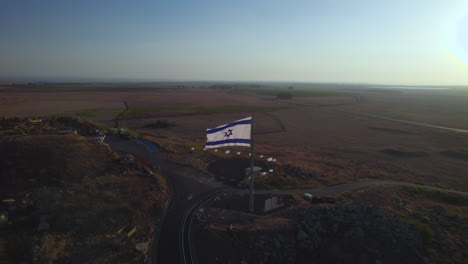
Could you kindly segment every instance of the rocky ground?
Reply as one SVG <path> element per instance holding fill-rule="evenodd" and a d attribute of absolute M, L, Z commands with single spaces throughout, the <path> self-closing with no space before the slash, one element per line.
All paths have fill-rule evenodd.
<path fill-rule="evenodd" d="M 40 121 L 24 119 L 2 120 L 3 132 L 0 143 L 0 171 L 2 176 L 0 180 L 0 256 L 9 263 L 141 263 L 147 259 L 152 237 L 160 219 L 161 212 L 168 195 L 166 181 L 152 167 L 140 160 L 131 160 L 122 153 L 112 152 L 108 145 L 96 141 L 91 135 L 97 129 L 90 124 L 81 125 L 81 121 L 66 119 L 66 122 L 44 119 Z"/>
<path fill-rule="evenodd" d="M 336 195 L 337 204 L 311 202 L 295 195 L 282 197 L 287 207 L 266 216 L 255 216 L 231 209 L 217 207 L 215 202 L 198 215 L 198 224 L 193 237 L 201 263 L 463 263 L 468 256 L 467 245 L 468 201 L 466 197 L 406 187 L 375 187 L 355 190 Z"/>

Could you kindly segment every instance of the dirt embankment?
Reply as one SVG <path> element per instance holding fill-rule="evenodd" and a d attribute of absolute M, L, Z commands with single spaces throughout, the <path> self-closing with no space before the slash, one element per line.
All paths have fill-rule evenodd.
<path fill-rule="evenodd" d="M 53 130 L 58 131 L 58 127 L 48 127 L 49 134 L 21 135 L 4 137 L 0 142 L 0 218 L 0 245 L 3 245 L 2 254 L 9 263 L 31 262 L 44 263 L 114 263 L 118 262 L 133 263 L 142 263 L 147 257 L 151 238 L 167 196 L 167 188 L 164 178 L 156 173 L 150 174 L 153 170 L 149 165 L 137 160 L 130 164 L 120 164 L 119 154 L 111 152 L 107 146 L 96 141 L 92 138 L 73 134 L 52 134 Z"/>

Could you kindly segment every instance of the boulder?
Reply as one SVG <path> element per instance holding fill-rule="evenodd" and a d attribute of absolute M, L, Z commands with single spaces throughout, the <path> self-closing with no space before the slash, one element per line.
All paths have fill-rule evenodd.
<path fill-rule="evenodd" d="M 308 237 L 307 233 L 306 233 L 301 229 L 300 229 L 297 234 L 296 236 L 296 240 L 301 241 L 306 240 Z"/>
<path fill-rule="evenodd" d="M 43 221 L 45 222 L 42 222 L 39 224 L 37 229 L 39 233 L 40 232 L 47 231 L 50 227 L 50 226 L 47 222 Z"/>
<path fill-rule="evenodd" d="M 274 244 L 277 249 L 281 249 L 281 244 L 279 240 L 275 238 L 274 237 L 273 243 L 274 241 Z"/>
<path fill-rule="evenodd" d="M 139 251 L 143 253 L 149 252 L 148 251 L 149 247 L 149 243 L 147 242 L 143 242 L 135 244 L 135 248 Z"/>

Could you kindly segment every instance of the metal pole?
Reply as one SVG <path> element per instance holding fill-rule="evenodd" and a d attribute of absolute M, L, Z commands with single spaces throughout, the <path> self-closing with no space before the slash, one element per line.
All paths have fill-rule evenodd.
<path fill-rule="evenodd" d="M 254 191 L 254 151 L 253 132 L 253 127 L 254 125 L 253 115 L 252 113 L 251 122 L 251 136 L 250 140 L 251 140 L 250 144 L 251 148 L 251 161 L 250 180 L 250 197 L 249 210 L 252 214 L 254 211 L 254 199 L 253 195 Z"/>

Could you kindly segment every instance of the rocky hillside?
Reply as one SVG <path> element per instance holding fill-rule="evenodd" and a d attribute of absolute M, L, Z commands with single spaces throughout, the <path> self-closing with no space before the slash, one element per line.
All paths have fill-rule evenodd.
<path fill-rule="evenodd" d="M 235 207 L 219 206 L 222 201 L 233 200 L 229 196 L 217 198 L 210 207 L 198 213 L 198 221 L 194 237 L 197 247 L 197 253 L 202 263 L 223 263 L 229 261 L 236 263 L 369 263 L 461 263 L 468 257 L 467 244 L 468 197 L 458 195 L 425 190 L 421 188 L 407 187 L 384 187 L 380 186 L 354 190 L 338 194 L 333 199 L 336 203 L 328 203 L 328 199 L 312 199 L 308 201 L 297 195 L 287 195 L 280 198 L 287 206 L 268 215 L 258 216 L 247 214 Z"/>
<path fill-rule="evenodd" d="M 422 242 L 418 232 L 406 221 L 396 215 L 388 214 L 376 207 L 365 203 L 353 203 L 355 204 L 340 205 L 332 207 L 314 207 L 297 211 L 296 218 L 298 222 L 296 226 L 296 244 L 298 263 L 388 263 L 424 263 L 421 256 Z"/>
<path fill-rule="evenodd" d="M 139 160 L 121 163 L 122 154 L 112 152 L 106 144 L 99 143 L 93 137 L 58 132 L 65 128 L 75 130 L 73 126 L 80 122 L 58 123 L 48 122 L 46 130 L 28 130 L 24 133 L 14 134 L 12 129 L 0 141 L 0 231 L 0 254 L 8 263 L 142 263 L 148 256 L 151 240 L 168 195 L 166 181 L 152 167 Z M 41 127 L 34 123 L 32 127 Z"/>

